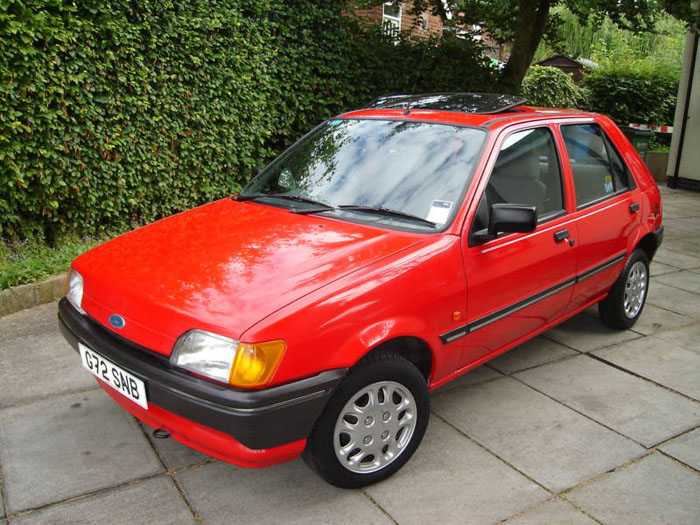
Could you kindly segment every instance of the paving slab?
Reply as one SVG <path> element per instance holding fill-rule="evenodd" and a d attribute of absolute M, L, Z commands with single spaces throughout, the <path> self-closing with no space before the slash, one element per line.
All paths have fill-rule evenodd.
<path fill-rule="evenodd" d="M 4 518 L 6 515 L 6 510 L 4 498 L 4 483 L 2 471 L 2 465 L 0 462 L 0 518 Z M 1 524 L 1 519 L 0 522 Z"/>
<path fill-rule="evenodd" d="M 594 352 L 595 355 L 620 367 L 695 399 L 700 400 L 700 349 L 690 349 L 681 347 L 656 337 L 647 337 L 639 340 Z"/>
<path fill-rule="evenodd" d="M 44 508 L 12 519 L 12 525 L 66 524 L 79 525 L 91 525 L 97 523 L 104 525 L 117 525 L 145 523 L 156 523 L 160 525 L 192 523 L 197 523 L 169 477 L 162 476 L 157 478 L 131 484 L 83 498 Z"/>
<path fill-rule="evenodd" d="M 501 520 L 550 497 L 549 493 L 499 460 L 439 419 L 434 417 L 430 422 L 424 441 L 414 456 L 404 468 L 391 478 L 367 489 L 368 494 L 400 524 L 453 523 L 487 524 Z"/>
<path fill-rule="evenodd" d="M 528 385 L 649 448 L 663 441 L 690 429 L 700 424 L 700 404 L 694 402 L 644 380 L 600 362 L 588 356 L 581 356 L 518 373 L 515 377 Z"/>
<path fill-rule="evenodd" d="M 686 270 L 660 276 L 656 278 L 657 281 L 680 289 L 692 292 L 696 294 L 700 294 L 700 274 Z"/>
<path fill-rule="evenodd" d="M 692 351 L 698 351 L 700 344 L 700 323 L 672 331 L 655 334 L 655 337 Z"/>
<path fill-rule="evenodd" d="M 5 485 L 4 489 L 8 514 L 58 501 L 161 472 L 162 468 L 153 451 L 134 419 L 115 403 L 102 390 L 90 391 L 0 410 L 0 461 L 2 465 Z"/>
<path fill-rule="evenodd" d="M 697 205 L 685 203 L 674 203 L 664 203 L 663 207 L 664 221 L 668 219 L 675 219 L 693 217 L 698 215 Z M 664 237 L 666 237 L 666 233 L 664 230 Z"/>
<path fill-rule="evenodd" d="M 466 388 L 502 377 L 504 375 L 489 366 L 481 366 L 466 373 L 436 390 L 435 390 L 433 395 L 439 395 L 460 388 Z"/>
<path fill-rule="evenodd" d="M 700 257 L 700 245 L 684 238 L 677 238 L 666 240 L 661 244 L 665 249 L 672 252 L 679 253 L 696 257 Z M 694 219 L 699 224 L 700 226 L 700 220 Z"/>
<path fill-rule="evenodd" d="M 573 505 L 558 498 L 554 498 L 535 508 L 527 511 L 511 519 L 506 520 L 504 523 L 508 525 L 540 525 L 544 524 L 551 525 L 596 525 L 595 521 L 578 510 Z"/>
<path fill-rule="evenodd" d="M 666 250 L 663 243 L 654 256 L 654 260 L 667 265 L 681 269 L 691 269 L 700 267 L 700 257 L 689 254 Z"/>
<path fill-rule="evenodd" d="M 655 278 L 650 281 L 647 303 L 695 319 L 700 319 L 700 295 L 661 283 Z"/>
<path fill-rule="evenodd" d="M 700 428 L 697 429 L 676 438 L 660 446 L 659 449 L 680 461 L 700 471 Z"/>
<path fill-rule="evenodd" d="M 697 234 L 691 231 L 685 230 L 674 225 L 667 224 L 667 220 L 673 220 L 669 216 L 663 219 L 664 225 L 664 238 L 662 244 L 663 247 L 667 241 L 674 239 L 686 239 L 690 236 Z"/>
<path fill-rule="evenodd" d="M 647 303 L 645 304 L 641 315 L 631 329 L 632 331 L 646 335 L 651 335 L 662 331 L 675 329 L 681 327 L 697 322 L 696 320 L 691 318 Z"/>
<path fill-rule="evenodd" d="M 299 459 L 289 463 L 260 469 L 245 469 L 221 462 L 213 463 L 179 472 L 176 476 L 188 499 L 199 516 L 208 524 L 225 524 L 238 523 L 259 525 L 264 524 L 352 523 L 373 524 L 392 524 L 391 519 L 360 491 L 338 489 L 324 482 Z"/>
<path fill-rule="evenodd" d="M 465 390 L 459 390 L 433 400 L 433 411 L 512 465 L 552 490 L 558 492 L 615 467 L 643 454 L 644 448 L 513 379 L 506 377 Z"/>
<path fill-rule="evenodd" d="M 0 408 L 86 388 L 99 388 L 94 380 L 92 375 L 82 368 L 78 354 L 69 346 L 58 331 L 0 341 L 0 393 Z"/>
<path fill-rule="evenodd" d="M 37 335 L 47 333 L 55 333 L 58 331 L 57 324 L 57 302 L 53 302 L 1 317 L 0 318 L 0 333 L 4 340 L 31 335 Z"/>
<path fill-rule="evenodd" d="M 598 319 L 585 314 L 580 314 L 544 333 L 545 337 L 581 352 L 587 352 L 641 337 L 636 333 L 629 330 L 617 330 L 606 326 Z"/>
<path fill-rule="evenodd" d="M 212 460 L 213 458 L 182 444 L 171 438 L 165 439 L 157 439 L 152 436 L 153 429 L 147 425 L 139 422 L 139 424 L 143 429 L 152 445 L 156 450 L 168 470 L 175 470 L 201 463 L 205 461 Z"/>
<path fill-rule="evenodd" d="M 488 365 L 505 374 L 510 374 L 522 370 L 567 357 L 573 355 L 578 355 L 578 352 L 542 336 L 538 336 L 511 350 L 488 363 Z"/>
<path fill-rule="evenodd" d="M 654 259 L 650 266 L 650 276 L 653 277 L 666 274 L 680 271 L 678 268 L 659 262 Z"/>
<path fill-rule="evenodd" d="M 662 221 L 670 226 L 682 229 L 696 234 L 700 234 L 700 220 L 696 217 L 689 217 L 685 218 L 674 218 L 666 219 Z M 680 205 L 697 206 L 699 205 L 698 201 L 679 201 L 673 204 Z"/>
<path fill-rule="evenodd" d="M 601 522 L 610 525 L 651 524 L 697 525 L 700 514 L 700 476 L 670 459 L 655 453 L 589 484 L 573 490 L 565 496 Z"/>

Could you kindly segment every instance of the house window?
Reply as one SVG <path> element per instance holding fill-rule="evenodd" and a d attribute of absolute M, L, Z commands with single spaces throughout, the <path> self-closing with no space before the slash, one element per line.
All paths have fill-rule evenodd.
<path fill-rule="evenodd" d="M 422 13 L 420 16 L 418 25 L 422 30 L 427 31 L 429 26 L 429 18 L 427 13 Z"/>
<path fill-rule="evenodd" d="M 401 14 L 402 8 L 400 4 L 396 4 L 393 2 L 387 2 L 383 4 L 382 27 L 383 32 L 397 40 L 401 29 Z"/>

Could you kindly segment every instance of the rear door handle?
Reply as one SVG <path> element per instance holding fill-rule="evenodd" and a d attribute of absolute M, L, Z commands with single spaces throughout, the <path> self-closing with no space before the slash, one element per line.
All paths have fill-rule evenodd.
<path fill-rule="evenodd" d="M 639 211 L 640 207 L 639 203 L 631 203 L 629 207 L 631 213 L 636 213 Z"/>
<path fill-rule="evenodd" d="M 561 242 L 568 238 L 570 234 L 569 233 L 568 229 L 563 229 L 565 230 L 561 230 L 554 233 L 554 237 L 556 242 Z"/>

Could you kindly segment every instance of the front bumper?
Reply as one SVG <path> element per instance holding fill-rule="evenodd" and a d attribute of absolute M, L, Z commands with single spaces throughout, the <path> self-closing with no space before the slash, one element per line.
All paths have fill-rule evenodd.
<path fill-rule="evenodd" d="M 306 438 L 347 369 L 334 369 L 294 382 L 261 390 L 246 390 L 227 387 L 198 378 L 171 367 L 168 359 L 122 338 L 78 312 L 63 298 L 59 303 L 59 326 L 65 338 L 74 349 L 78 350 L 78 342 L 86 345 L 144 381 L 150 410 L 143 409 L 106 385 L 101 385 L 116 401 L 139 419 L 151 426 L 168 430 L 175 439 L 213 456 L 244 466 L 260 466 L 291 459 L 303 450 Z M 273 456 L 283 457 L 277 461 L 271 461 Z"/>

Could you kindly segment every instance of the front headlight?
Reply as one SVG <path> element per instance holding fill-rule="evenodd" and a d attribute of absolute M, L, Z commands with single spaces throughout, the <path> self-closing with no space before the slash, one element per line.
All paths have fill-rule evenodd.
<path fill-rule="evenodd" d="M 223 336 L 200 330 L 191 330 L 179 338 L 175 345 L 171 357 L 172 364 L 203 376 L 238 387 L 253 387 L 265 385 L 271 378 L 277 368 L 286 348 L 284 341 L 273 341 L 253 344 L 240 342 Z"/>
<path fill-rule="evenodd" d="M 66 291 L 66 298 L 72 306 L 82 314 L 86 314 L 82 308 L 83 288 L 83 278 L 76 270 L 71 269 L 67 278 Z"/>

